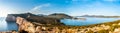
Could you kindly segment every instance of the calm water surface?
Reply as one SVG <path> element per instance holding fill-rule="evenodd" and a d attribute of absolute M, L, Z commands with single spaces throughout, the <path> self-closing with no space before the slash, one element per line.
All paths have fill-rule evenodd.
<path fill-rule="evenodd" d="M 5 21 L 5 17 L 0 17 L 0 31 L 6 31 L 13 30 L 17 30 L 18 28 L 17 24 L 14 22 L 7 22 Z"/>
<path fill-rule="evenodd" d="M 71 25 L 80 26 L 86 25 L 95 24 L 107 22 L 118 20 L 120 19 L 120 18 L 100 18 L 88 17 L 83 17 L 81 18 L 86 18 L 86 20 L 78 20 L 70 19 L 66 19 L 60 20 L 67 25 Z"/>

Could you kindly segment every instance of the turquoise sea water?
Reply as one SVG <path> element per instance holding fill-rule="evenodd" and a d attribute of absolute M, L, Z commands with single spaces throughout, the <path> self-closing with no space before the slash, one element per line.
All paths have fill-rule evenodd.
<path fill-rule="evenodd" d="M 0 17 L 0 31 L 6 31 L 13 30 L 17 30 L 18 28 L 17 24 L 14 22 L 6 22 L 5 19 L 7 18 L 3 17 Z"/>
<path fill-rule="evenodd" d="M 86 20 L 63 19 L 63 20 L 61 20 L 63 23 L 65 23 L 66 25 L 75 25 L 75 26 L 91 25 L 91 24 L 105 23 L 105 22 L 116 21 L 116 20 L 119 20 L 120 18 L 94 18 L 94 17 L 84 17 L 84 18 L 86 18 Z M 83 17 L 82 17 L 83 18 Z"/>

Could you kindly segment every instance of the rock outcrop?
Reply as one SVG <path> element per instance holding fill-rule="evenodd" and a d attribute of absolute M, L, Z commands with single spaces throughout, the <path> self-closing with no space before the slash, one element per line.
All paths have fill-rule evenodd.
<path fill-rule="evenodd" d="M 16 22 L 18 25 L 19 26 L 18 31 L 21 33 L 31 33 L 35 32 L 35 25 L 34 25 L 30 22 L 23 18 L 19 17 L 16 18 L 17 21 Z"/>

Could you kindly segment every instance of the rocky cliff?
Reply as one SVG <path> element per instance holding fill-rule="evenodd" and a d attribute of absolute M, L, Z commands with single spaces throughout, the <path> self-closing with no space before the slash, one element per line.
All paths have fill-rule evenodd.
<path fill-rule="evenodd" d="M 6 18 L 6 21 L 9 22 L 15 22 L 16 21 L 16 17 L 11 14 L 8 14 Z"/>
<path fill-rule="evenodd" d="M 27 32 L 31 33 L 35 32 L 35 25 L 32 24 L 32 23 L 21 17 L 17 17 L 16 19 L 16 23 L 17 23 L 19 27 L 18 30 L 20 33 L 29 33 Z"/>
<path fill-rule="evenodd" d="M 17 16 L 21 17 L 26 18 L 30 16 L 38 16 L 31 13 L 24 13 L 22 14 L 8 14 L 6 18 L 6 21 L 9 22 L 16 22 L 16 17 L 19 17 Z"/>

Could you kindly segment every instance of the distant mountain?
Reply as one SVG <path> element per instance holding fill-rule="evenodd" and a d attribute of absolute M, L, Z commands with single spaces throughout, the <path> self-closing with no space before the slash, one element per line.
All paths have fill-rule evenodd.
<path fill-rule="evenodd" d="M 79 17 L 93 17 L 104 18 L 120 18 L 120 16 L 110 16 L 98 15 L 83 15 L 81 16 L 76 16 Z"/>

